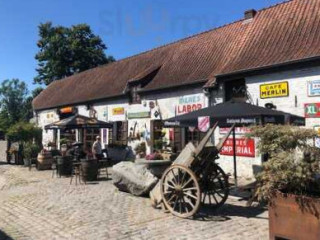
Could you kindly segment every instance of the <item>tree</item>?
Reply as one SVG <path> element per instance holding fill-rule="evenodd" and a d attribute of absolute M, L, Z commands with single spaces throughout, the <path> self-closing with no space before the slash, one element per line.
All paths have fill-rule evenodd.
<path fill-rule="evenodd" d="M 24 82 L 17 79 L 13 79 L 11 80 L 6 80 L 1 83 L 0 88 L 0 129 L 5 132 L 12 125 L 20 121 L 24 120 L 28 120 L 26 110 L 28 91 L 26 84 Z"/>
<path fill-rule="evenodd" d="M 48 85 L 52 82 L 85 70 L 114 61 L 112 56 L 107 57 L 104 52 L 107 48 L 100 37 L 92 33 L 91 27 L 86 24 L 81 24 L 75 25 L 70 28 L 59 26 L 54 27 L 50 21 L 39 25 L 39 31 L 40 39 L 37 44 L 40 49 L 35 57 L 38 62 L 38 69 L 37 67 L 38 76 L 35 77 L 34 82 L 36 83 Z"/>

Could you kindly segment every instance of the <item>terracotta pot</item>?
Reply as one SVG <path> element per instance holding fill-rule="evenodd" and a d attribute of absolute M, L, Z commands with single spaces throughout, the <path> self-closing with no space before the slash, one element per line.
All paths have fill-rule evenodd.
<path fill-rule="evenodd" d="M 274 239 L 311 240 L 320 240 L 320 199 L 318 198 L 303 197 L 294 195 L 287 194 L 283 194 L 279 192 L 273 197 L 271 205 L 269 207 L 269 239 L 276 240 Z"/>

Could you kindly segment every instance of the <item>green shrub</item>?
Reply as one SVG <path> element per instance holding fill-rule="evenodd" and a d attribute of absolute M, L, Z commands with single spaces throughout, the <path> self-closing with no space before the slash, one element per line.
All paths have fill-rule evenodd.
<path fill-rule="evenodd" d="M 23 142 L 35 141 L 36 143 L 40 144 L 42 140 L 42 129 L 38 127 L 31 123 L 25 122 L 20 122 L 11 126 L 8 130 L 6 135 L 10 141 Z"/>
<path fill-rule="evenodd" d="M 25 158 L 29 160 L 33 158 L 36 158 L 38 154 L 41 150 L 42 149 L 40 145 L 30 142 L 26 142 L 24 145 L 23 150 L 23 154 Z"/>
<path fill-rule="evenodd" d="M 255 137 L 259 138 L 258 148 L 260 153 L 269 155 L 268 161 L 263 164 L 263 171 L 256 176 L 257 180 L 257 184 L 256 195 L 259 200 L 265 200 L 269 201 L 274 195 L 278 191 L 285 193 L 300 195 L 315 196 L 320 197 L 320 184 L 318 175 L 320 171 L 320 149 L 313 146 L 313 141 L 317 134 L 315 131 L 298 127 L 274 125 L 267 125 L 265 126 L 257 126 L 252 128 L 249 137 Z"/>

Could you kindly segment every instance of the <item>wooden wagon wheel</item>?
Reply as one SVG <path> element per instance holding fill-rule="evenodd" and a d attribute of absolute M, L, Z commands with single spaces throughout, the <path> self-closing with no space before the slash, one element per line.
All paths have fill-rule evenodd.
<path fill-rule="evenodd" d="M 163 201 L 168 210 L 174 215 L 183 218 L 191 217 L 197 212 L 200 206 L 201 198 L 201 193 L 198 181 L 194 173 L 188 168 L 184 166 L 180 165 L 173 165 L 166 170 L 163 175 L 161 181 L 161 193 Z"/>
<path fill-rule="evenodd" d="M 213 163 L 212 163 L 208 170 L 208 174 L 207 176 L 202 178 L 201 183 L 202 196 L 201 197 L 201 202 L 204 206 L 208 205 L 211 207 L 217 208 L 223 205 L 227 199 L 229 194 L 229 188 L 228 177 L 225 173 L 217 164 Z"/>

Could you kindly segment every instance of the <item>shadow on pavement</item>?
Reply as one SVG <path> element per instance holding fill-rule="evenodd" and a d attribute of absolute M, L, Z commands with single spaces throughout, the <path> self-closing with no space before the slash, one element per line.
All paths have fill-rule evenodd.
<path fill-rule="evenodd" d="M 12 238 L 2 231 L 0 229 L 0 239 L 3 240 L 14 240 Z"/>
<path fill-rule="evenodd" d="M 262 216 L 258 216 L 260 215 L 266 211 L 267 211 L 267 209 L 262 207 L 249 207 L 236 205 L 228 204 L 224 204 L 220 209 L 216 209 L 207 207 L 201 207 L 197 215 L 194 219 L 194 220 L 203 221 L 226 221 L 230 220 L 232 216 L 242 217 L 249 218 L 253 218 L 268 219 Z"/>

